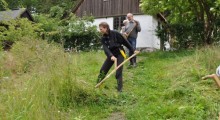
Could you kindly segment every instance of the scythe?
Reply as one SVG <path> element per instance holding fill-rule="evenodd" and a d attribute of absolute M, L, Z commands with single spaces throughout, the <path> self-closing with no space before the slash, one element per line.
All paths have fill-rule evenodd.
<path fill-rule="evenodd" d="M 102 85 L 104 81 L 110 77 L 113 73 L 117 71 L 117 69 L 118 69 L 124 64 L 128 61 L 139 53 L 140 53 L 140 51 L 136 51 L 134 54 L 125 60 L 119 65 L 117 66 L 117 62 L 115 62 L 115 63 L 117 67 L 115 67 L 108 75 L 95 86 L 95 88 L 97 88 Z"/>

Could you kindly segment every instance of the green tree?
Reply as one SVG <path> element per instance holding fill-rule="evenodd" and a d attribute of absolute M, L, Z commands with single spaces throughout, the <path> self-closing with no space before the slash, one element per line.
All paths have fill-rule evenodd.
<path fill-rule="evenodd" d="M 61 44 L 66 48 L 72 48 L 75 50 L 80 51 L 78 50 L 88 51 L 92 50 L 99 49 L 101 45 L 100 46 L 99 34 L 95 25 L 91 25 L 95 18 L 91 17 L 87 17 L 79 18 L 77 17 L 73 14 L 69 14 L 65 19 L 60 16 L 62 16 L 64 11 L 61 7 L 57 6 L 51 7 L 50 14 L 46 15 L 43 14 L 35 16 L 35 22 L 42 25 L 41 26 L 41 27 L 44 31 L 43 35 L 44 39 L 46 39 L 51 42 L 51 41 L 56 42 Z"/>
<path fill-rule="evenodd" d="M 42 33 L 42 28 L 41 30 L 39 24 L 33 24 L 32 22 L 25 18 L 21 18 L 23 19 L 18 19 L 7 21 L 2 21 L 0 27 L 0 48 L 3 47 L 6 51 L 6 49 L 10 49 L 13 43 L 18 42 L 16 41 L 20 41 L 24 38 L 22 37 L 27 37 L 31 39 L 35 39 L 40 38 L 40 34 Z"/>
<path fill-rule="evenodd" d="M 155 1 L 149 0 L 140 0 L 142 1 L 141 6 L 142 10 L 146 13 L 149 14 L 154 15 L 158 13 L 167 13 L 164 11 L 168 11 L 170 13 L 167 17 L 167 22 L 168 20 L 170 27 L 174 24 L 178 24 L 181 26 L 177 26 L 183 29 L 186 27 L 185 32 L 189 32 L 186 34 L 183 35 L 187 35 L 188 38 L 193 36 L 193 33 L 198 32 L 199 32 L 200 37 L 202 40 L 202 44 L 212 44 L 214 41 L 214 34 L 216 30 L 218 30 L 219 25 L 215 24 L 219 19 L 220 12 L 219 11 L 220 4 L 220 0 L 153 0 Z M 200 26 L 200 33 L 198 30 L 198 26 Z M 174 32 L 175 35 L 175 31 L 170 30 L 169 32 Z M 189 31 L 193 31 L 190 34 Z"/>
<path fill-rule="evenodd" d="M 0 10 L 8 9 L 8 5 L 6 1 L 4 0 L 0 0 Z"/>
<path fill-rule="evenodd" d="M 58 6 L 64 8 L 66 10 L 71 10 L 71 9 L 74 5 L 77 0 L 37 0 L 38 2 L 36 6 L 34 6 L 37 10 L 37 12 L 42 13 L 49 13 L 51 8 L 51 7 L 56 6 Z"/>
<path fill-rule="evenodd" d="M 49 13 L 51 7 L 58 5 L 61 7 L 62 7 L 66 10 L 71 10 L 71 9 L 74 5 L 77 0 L 0 0 L 0 8 L 1 10 L 4 9 L 8 8 L 11 9 L 24 7 L 31 11 L 35 11 L 39 13 Z"/>

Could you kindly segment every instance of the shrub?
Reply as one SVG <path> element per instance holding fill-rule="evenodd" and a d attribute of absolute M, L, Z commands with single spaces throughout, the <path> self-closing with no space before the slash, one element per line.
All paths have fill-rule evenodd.
<path fill-rule="evenodd" d="M 169 41 L 172 46 L 170 46 L 179 49 L 196 48 L 194 47 L 202 46 L 206 44 L 205 38 L 204 27 L 204 23 L 200 21 L 194 21 L 190 23 L 182 23 L 168 24 L 163 26 L 163 28 L 158 27 L 157 31 L 156 29 L 157 35 L 161 40 L 162 45 L 164 41 Z M 217 21 L 214 26 L 214 29 L 211 38 L 214 42 L 214 43 L 219 41 L 220 39 L 218 38 L 220 38 L 218 34 L 219 28 L 219 22 Z"/>
<path fill-rule="evenodd" d="M 96 26 L 92 25 L 93 19 L 94 21 L 93 17 L 89 17 L 79 18 L 73 15 L 69 15 L 69 17 L 65 19 L 61 20 L 60 19 L 60 13 L 57 13 L 56 9 L 57 7 L 53 8 L 55 9 L 52 9 L 50 17 L 39 15 L 35 16 L 36 22 L 38 22 L 44 30 L 45 31 L 44 35 L 47 40 L 51 42 L 53 41 L 62 44 L 65 48 L 74 49 L 77 51 L 81 50 L 82 51 L 86 51 L 98 49 L 101 47 L 99 37 L 100 36 L 97 30 Z"/>
<path fill-rule="evenodd" d="M 3 44 L 6 45 L 2 47 L 7 47 L 8 44 L 10 46 L 15 42 L 23 39 L 20 38 L 27 36 L 33 38 L 39 38 L 40 36 L 41 29 L 40 29 L 38 24 L 35 24 L 28 20 L 29 19 L 23 18 L 22 19 L 18 19 L 7 21 L 3 21 L 0 26 L 0 41 L 2 46 Z"/>
<path fill-rule="evenodd" d="M 97 49 L 99 49 L 101 45 L 100 42 L 100 37 L 96 26 L 92 25 L 92 22 L 87 18 L 80 19 L 76 18 L 74 18 L 70 20 L 68 26 L 67 24 L 67 28 L 64 33 L 68 33 L 65 36 L 65 47 L 72 47 L 76 49 L 77 51 L 81 50 L 86 51 Z"/>

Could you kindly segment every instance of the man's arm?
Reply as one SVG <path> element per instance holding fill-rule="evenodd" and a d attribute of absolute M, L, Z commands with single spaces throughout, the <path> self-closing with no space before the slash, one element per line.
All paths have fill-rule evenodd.
<path fill-rule="evenodd" d="M 139 33 L 141 31 L 141 27 L 139 21 L 137 21 L 135 20 L 137 28 L 136 26 L 136 29 Z"/>

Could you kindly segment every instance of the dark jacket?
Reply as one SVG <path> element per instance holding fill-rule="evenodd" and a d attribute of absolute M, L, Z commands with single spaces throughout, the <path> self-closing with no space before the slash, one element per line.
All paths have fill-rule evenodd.
<path fill-rule="evenodd" d="M 134 49 L 133 48 L 128 41 L 124 39 L 124 38 L 120 33 L 116 31 L 111 30 L 110 29 L 109 34 L 104 34 L 102 38 L 101 42 L 103 46 L 104 51 L 107 57 L 109 57 L 109 58 L 114 55 L 116 57 L 120 54 L 121 54 L 119 50 L 120 49 L 122 49 L 123 51 L 123 49 L 122 45 L 126 46 L 129 50 L 130 51 L 134 53 Z"/>

